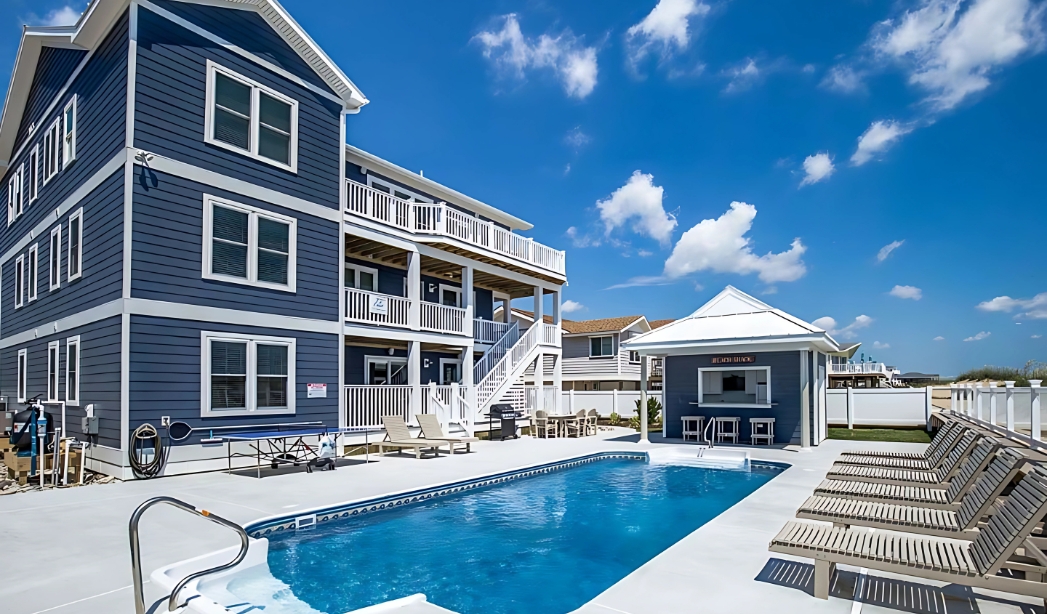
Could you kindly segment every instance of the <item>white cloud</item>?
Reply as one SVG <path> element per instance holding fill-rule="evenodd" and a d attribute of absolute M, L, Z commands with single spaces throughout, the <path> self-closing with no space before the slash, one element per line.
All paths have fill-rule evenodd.
<path fill-rule="evenodd" d="M 482 45 L 484 57 L 490 60 L 497 70 L 522 80 L 528 70 L 549 69 L 556 74 L 568 96 L 583 99 L 593 91 L 597 82 L 598 68 L 595 47 L 588 47 L 568 29 L 555 36 L 543 34 L 536 39 L 529 39 L 523 35 L 516 14 L 509 14 L 504 17 L 502 28 L 497 31 L 482 31 L 473 38 Z"/>
<path fill-rule="evenodd" d="M 922 290 L 917 287 L 905 285 L 895 285 L 889 293 L 892 296 L 902 299 L 909 299 L 918 301 L 922 299 Z"/>
<path fill-rule="evenodd" d="M 815 65 L 809 63 L 804 65 L 801 69 L 803 73 L 808 74 L 813 74 L 816 70 Z"/>
<path fill-rule="evenodd" d="M 637 255 L 641 257 L 649 257 L 653 255 L 653 252 L 644 249 L 640 249 L 637 251 Z"/>
<path fill-rule="evenodd" d="M 990 336 L 992 332 L 982 331 L 972 336 L 962 340 L 966 342 L 977 341 L 982 340 Z"/>
<path fill-rule="evenodd" d="M 1030 337 L 1033 339 L 1039 339 L 1043 336 L 1039 334 L 1035 334 Z"/>
<path fill-rule="evenodd" d="M 561 305 L 561 311 L 565 314 L 583 310 L 585 309 L 585 306 L 582 304 L 573 300 L 566 300 Z"/>
<path fill-rule="evenodd" d="M 1030 299 L 1015 299 L 1008 296 L 1000 296 L 978 304 L 976 308 L 982 311 L 991 312 L 1007 312 L 1018 311 L 1017 316 L 1035 319 L 1047 319 L 1047 291 L 1036 295 Z"/>
<path fill-rule="evenodd" d="M 874 341 L 872 345 L 873 349 L 889 349 L 891 344 L 887 343 L 882 343 L 879 341 Z"/>
<path fill-rule="evenodd" d="M 844 339 L 854 339 L 857 335 L 855 331 L 869 326 L 874 322 L 873 318 L 863 314 L 856 317 L 855 320 L 846 326 L 838 328 L 838 325 L 835 319 L 829 316 L 821 317 L 811 322 L 813 325 L 824 330 L 832 336 Z"/>
<path fill-rule="evenodd" d="M 805 172 L 805 176 L 801 182 L 799 187 L 816 183 L 825 179 L 831 176 L 836 169 L 828 153 L 818 153 L 806 157 L 803 163 L 803 168 Z"/>
<path fill-rule="evenodd" d="M 846 65 L 838 65 L 829 69 L 826 75 L 821 82 L 821 86 L 827 89 L 838 92 L 848 94 L 860 91 L 864 91 L 865 87 L 862 74 L 851 67 Z"/>
<path fill-rule="evenodd" d="M 598 239 L 594 239 L 587 234 L 582 234 L 576 227 L 572 226 L 565 231 L 566 236 L 571 239 L 573 246 L 577 248 L 598 247 L 601 243 Z"/>
<path fill-rule="evenodd" d="M 32 15 L 27 21 L 33 25 L 53 27 L 58 26 L 68 26 L 76 24 L 81 15 L 82 11 L 74 8 L 70 5 L 66 5 L 57 9 L 51 10 L 42 18 Z"/>
<path fill-rule="evenodd" d="M 905 12 L 899 19 L 882 22 L 874 35 L 872 46 L 881 56 L 904 64 L 909 74 L 909 82 L 928 92 L 925 101 L 936 111 L 948 110 L 959 104 L 970 95 L 986 89 L 991 83 L 990 78 L 998 69 L 1024 55 L 1042 51 L 1044 40 L 1042 27 L 1043 5 L 1026 0 L 975 0 L 965 3 L 958 0 L 923 0 L 918 8 Z"/>
<path fill-rule="evenodd" d="M 725 93 L 733 93 L 747 90 L 759 80 L 762 74 L 760 67 L 758 67 L 754 59 L 748 58 L 737 66 L 724 70 L 723 73 L 729 80 L 727 85 L 724 90 Z"/>
<path fill-rule="evenodd" d="M 882 247 L 877 254 L 877 262 L 883 262 L 888 258 L 892 252 L 904 244 L 904 240 L 900 241 L 896 240 Z"/>
<path fill-rule="evenodd" d="M 567 163 L 564 168 L 563 175 L 565 176 L 569 174 L 571 170 L 571 164 Z"/>
<path fill-rule="evenodd" d="M 647 286 L 661 286 L 673 284 L 673 280 L 663 276 L 641 276 L 634 277 L 625 282 L 610 286 L 605 290 Z"/>
<path fill-rule="evenodd" d="M 859 166 L 864 164 L 888 149 L 899 139 L 913 130 L 914 126 L 910 124 L 904 124 L 891 120 L 878 120 L 873 122 L 867 130 L 859 137 L 857 148 L 851 159 L 852 164 Z"/>
<path fill-rule="evenodd" d="M 943 341 L 946 339 L 942 336 L 937 336 L 932 340 L 935 341 Z"/>
<path fill-rule="evenodd" d="M 660 0 L 653 10 L 642 20 L 628 29 L 626 33 L 626 43 L 629 63 L 634 68 L 650 54 L 657 52 L 665 60 L 688 47 L 691 39 L 690 27 L 693 20 L 703 17 L 709 13 L 710 9 L 708 5 L 696 0 Z"/>
<path fill-rule="evenodd" d="M 775 286 L 768 286 L 760 293 L 763 295 L 772 295 L 777 294 L 778 290 L 779 289 Z"/>
<path fill-rule="evenodd" d="M 609 198 L 598 201 L 596 204 L 608 235 L 614 229 L 623 227 L 632 219 L 632 229 L 639 234 L 648 236 L 664 244 L 668 243 L 677 224 L 676 219 L 664 210 L 663 203 L 664 187 L 653 185 L 653 176 L 636 170 L 624 185 L 613 192 Z"/>
<path fill-rule="evenodd" d="M 705 270 L 721 273 L 750 274 L 757 273 L 760 280 L 766 283 L 795 281 L 807 273 L 802 257 L 806 249 L 799 238 L 794 239 L 789 250 L 776 254 L 770 252 L 760 257 L 753 253 L 751 240 L 745 236 L 750 230 L 757 211 L 754 206 L 743 202 L 732 202 L 729 210 L 716 219 L 706 219 L 697 224 L 682 235 L 665 264 L 664 274 L 671 278 L 677 278 L 695 272 Z"/>
<path fill-rule="evenodd" d="M 580 126 L 576 126 L 567 133 L 564 138 L 564 143 L 573 149 L 577 150 L 582 148 L 591 142 L 591 137 L 581 130 Z"/>

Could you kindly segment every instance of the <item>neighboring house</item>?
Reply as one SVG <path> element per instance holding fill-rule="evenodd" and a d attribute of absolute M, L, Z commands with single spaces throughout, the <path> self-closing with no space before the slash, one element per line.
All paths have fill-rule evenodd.
<path fill-rule="evenodd" d="M 833 389 L 850 388 L 885 388 L 890 386 L 897 369 L 880 362 L 866 361 L 863 356 L 858 362 L 853 359 L 862 343 L 855 343 L 842 347 L 839 352 L 830 353 L 829 357 L 830 361 L 828 367 L 829 387 Z"/>
<path fill-rule="evenodd" d="M 65 411 L 67 433 L 80 436 L 80 418 L 90 412 L 99 418 L 99 432 L 91 437 L 90 468 L 129 478 L 130 433 L 145 423 L 184 421 L 196 429 L 189 441 L 172 449 L 168 473 L 225 467 L 224 449 L 200 445 L 201 436 L 246 426 L 318 421 L 330 427 L 379 424 L 381 415 L 442 411 L 466 431 L 517 382 L 528 365 L 552 356 L 552 381 L 560 380 L 559 303 L 565 276 L 565 254 L 517 234 L 532 227 L 525 221 L 344 143 L 368 99 L 275 0 L 93 0 L 73 27 L 25 27 L 0 122 L 0 195 L 9 205 L 0 245 L 0 392 L 16 410 L 37 395 Z M 532 296 L 539 311 L 546 294 L 552 294 L 551 322 L 528 331 L 492 319 L 494 303 Z"/>

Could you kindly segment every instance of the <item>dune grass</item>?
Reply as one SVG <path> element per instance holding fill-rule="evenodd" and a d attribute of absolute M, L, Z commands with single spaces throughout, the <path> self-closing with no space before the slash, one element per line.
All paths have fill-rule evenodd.
<path fill-rule="evenodd" d="M 907 443 L 929 443 L 931 439 L 930 435 L 926 430 L 920 429 L 865 428 L 848 429 L 829 427 L 828 432 L 828 439 L 859 441 L 900 442 Z"/>
<path fill-rule="evenodd" d="M 1029 386 L 1029 379 L 1047 380 L 1047 363 L 1029 361 L 1022 368 L 992 366 L 988 365 L 966 371 L 956 377 L 956 381 L 1015 381 L 1017 387 L 1024 387 Z"/>

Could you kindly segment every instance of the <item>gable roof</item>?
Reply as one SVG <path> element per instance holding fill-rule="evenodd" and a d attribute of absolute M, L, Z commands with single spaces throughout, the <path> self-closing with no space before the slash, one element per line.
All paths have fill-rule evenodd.
<path fill-rule="evenodd" d="M 15 153 L 17 131 L 23 115 L 42 49 L 46 46 L 90 50 L 96 47 L 128 6 L 127 0 L 92 0 L 75 25 L 56 27 L 24 27 L 0 119 L 0 170 L 5 169 Z M 350 112 L 354 112 L 369 102 L 367 98 L 276 0 L 176 0 L 234 9 L 255 11 L 285 40 L 337 95 Z"/>
<path fill-rule="evenodd" d="M 650 321 L 649 323 L 652 329 L 656 329 L 666 325 L 670 324 L 676 320 L 669 317 L 669 319 L 662 319 Z"/>
<path fill-rule="evenodd" d="M 562 318 L 561 328 L 565 334 L 582 334 L 619 332 L 646 318 L 641 315 L 635 315 L 579 321 L 574 321 Z M 511 311 L 515 314 L 533 322 L 534 318 L 534 312 L 520 309 L 513 307 Z M 548 324 L 553 324 L 552 317 L 544 314 L 543 321 Z"/>
<path fill-rule="evenodd" d="M 775 308 L 731 286 L 723 290 L 688 317 L 666 324 L 625 342 L 626 347 L 631 350 L 693 352 L 697 349 L 714 348 L 718 351 L 726 351 L 733 346 L 740 346 L 739 351 L 751 351 L 752 347 L 763 346 L 776 349 L 788 350 L 791 344 L 797 348 L 812 346 L 824 352 L 839 352 L 839 346 L 826 331 Z"/>

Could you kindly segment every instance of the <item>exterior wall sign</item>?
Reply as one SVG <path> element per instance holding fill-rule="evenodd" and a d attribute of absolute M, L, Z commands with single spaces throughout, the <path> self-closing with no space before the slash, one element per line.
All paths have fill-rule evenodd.
<path fill-rule="evenodd" d="M 368 294 L 369 302 L 369 310 L 371 314 L 384 315 L 388 315 L 388 305 L 386 297 L 374 294 Z"/>
<path fill-rule="evenodd" d="M 753 356 L 724 356 L 720 357 L 713 357 L 711 360 L 711 364 L 734 364 L 755 363 L 757 357 Z"/>
<path fill-rule="evenodd" d="M 307 398 L 327 398 L 327 383 L 307 383 Z"/>

